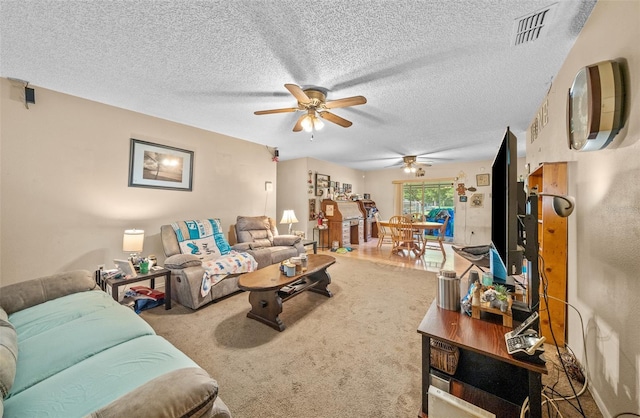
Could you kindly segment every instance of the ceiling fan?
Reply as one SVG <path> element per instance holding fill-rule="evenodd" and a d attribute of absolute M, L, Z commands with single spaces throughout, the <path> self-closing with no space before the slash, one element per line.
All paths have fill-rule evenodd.
<path fill-rule="evenodd" d="M 417 156 L 413 155 L 408 156 L 403 156 L 403 166 L 404 164 L 403 171 L 406 173 L 415 173 L 422 168 L 418 166 L 423 166 L 430 167 L 432 164 L 428 162 L 422 163 L 417 162 Z"/>
<path fill-rule="evenodd" d="M 352 125 L 351 122 L 327 110 L 332 109 L 346 107 L 364 104 L 367 102 L 365 97 L 361 96 L 356 96 L 329 101 L 326 101 L 326 90 L 318 88 L 310 88 L 304 89 L 294 84 L 285 84 L 285 88 L 298 100 L 298 107 L 276 109 L 257 111 L 253 114 L 260 115 L 301 111 L 305 113 L 298 118 L 293 130 L 295 133 L 304 130 L 309 133 L 315 129 L 321 129 L 324 125 L 321 118 L 346 128 Z"/>

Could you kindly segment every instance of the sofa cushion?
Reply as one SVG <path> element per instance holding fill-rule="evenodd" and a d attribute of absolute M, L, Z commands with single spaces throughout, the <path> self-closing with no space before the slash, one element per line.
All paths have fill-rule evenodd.
<path fill-rule="evenodd" d="M 272 241 L 271 241 L 267 239 L 255 239 L 254 241 L 249 243 L 251 249 L 257 249 L 266 247 L 270 247 L 273 245 Z"/>
<path fill-rule="evenodd" d="M 232 246 L 232 249 L 241 252 L 246 251 L 251 249 L 251 243 L 247 242 L 243 243 L 238 243 Z"/>
<path fill-rule="evenodd" d="M 8 317 L 5 311 L 0 308 L 0 392 L 2 398 L 6 397 L 14 382 L 16 372 L 18 351 L 17 336 L 14 326 L 8 321 Z"/>
<path fill-rule="evenodd" d="M 155 334 L 153 330 L 144 320 L 133 314 L 130 309 L 119 304 L 103 291 L 77 293 L 53 300 L 13 314 L 9 319 L 13 321 L 19 335 L 20 349 L 17 365 L 19 372 L 9 393 L 13 396 L 88 358 L 112 347 L 142 336 Z M 45 347 L 55 347 L 55 350 L 43 351 Z"/>
<path fill-rule="evenodd" d="M 203 220 L 190 220 L 175 222 L 172 225 L 182 253 L 195 255 L 202 259 L 214 259 L 231 251 L 231 248 L 223 234 L 219 219 L 207 219 Z"/>
<path fill-rule="evenodd" d="M 183 268 L 202 265 L 202 260 L 198 256 L 190 254 L 177 254 L 167 258 L 164 263 L 164 267 L 170 269 L 181 269 Z"/>
<path fill-rule="evenodd" d="M 301 237 L 293 235 L 278 235 L 280 236 L 275 236 L 273 240 L 273 245 L 278 246 L 292 246 L 301 241 Z"/>
<path fill-rule="evenodd" d="M 252 242 L 257 239 L 266 239 L 272 243 L 273 241 L 274 234 L 271 228 L 271 222 L 267 216 L 257 216 L 253 217 L 245 216 L 238 216 L 235 227 L 238 243 L 247 242 Z"/>
<path fill-rule="evenodd" d="M 65 411 L 56 415 L 67 417 L 82 417 L 107 405 L 115 399 L 128 393 L 153 379 L 176 369 L 199 367 L 196 363 L 162 337 L 155 335 L 148 335 L 133 339 L 105 350 L 53 375 L 30 388 L 4 400 L 5 416 L 15 418 L 26 418 L 54 416 L 55 411 Z M 51 350 L 51 345 L 41 347 L 44 358 Z M 127 416 L 148 416 L 138 411 L 132 411 Z M 82 333 L 78 331 L 78 338 L 82 338 Z M 120 325 L 125 329 L 127 322 Z M 138 316 L 131 312 L 133 318 Z"/>
<path fill-rule="evenodd" d="M 289 246 L 274 246 L 270 247 L 266 247 L 248 251 L 258 263 L 258 270 L 272 264 L 276 264 L 298 255 L 298 251 L 295 247 Z"/>

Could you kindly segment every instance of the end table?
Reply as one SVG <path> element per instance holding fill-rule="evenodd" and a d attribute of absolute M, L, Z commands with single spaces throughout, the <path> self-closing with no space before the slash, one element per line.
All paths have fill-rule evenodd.
<path fill-rule="evenodd" d="M 151 288 L 155 288 L 155 278 L 162 277 L 164 276 L 165 282 L 164 292 L 165 294 L 165 310 L 171 309 L 171 270 L 164 268 L 156 270 L 151 270 L 145 274 L 137 273 L 136 277 L 130 278 L 110 278 L 103 280 L 98 270 L 95 277 L 96 281 L 105 292 L 107 285 L 111 290 L 111 294 L 114 300 L 118 301 L 118 288 L 122 286 L 147 280 L 150 280 L 151 284 Z"/>

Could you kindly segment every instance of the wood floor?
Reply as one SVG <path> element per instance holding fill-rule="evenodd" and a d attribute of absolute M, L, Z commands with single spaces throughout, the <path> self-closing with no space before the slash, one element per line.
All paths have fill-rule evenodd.
<path fill-rule="evenodd" d="M 385 243 L 379 248 L 377 247 L 378 241 L 377 237 L 361 245 L 353 245 L 353 250 L 345 254 L 334 253 L 327 249 L 318 249 L 318 253 L 324 253 L 339 256 L 364 259 L 401 267 L 429 271 L 437 273 L 441 270 L 454 270 L 460 275 L 472 264 L 454 252 L 450 244 L 444 244 L 446 256 L 446 259 L 440 250 L 427 250 L 422 257 L 417 256 L 413 253 L 402 252 L 395 254 L 391 252 L 392 245 Z"/>

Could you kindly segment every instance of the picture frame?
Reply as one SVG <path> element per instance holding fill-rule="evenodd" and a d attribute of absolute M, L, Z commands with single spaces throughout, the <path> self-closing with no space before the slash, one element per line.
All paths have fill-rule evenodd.
<path fill-rule="evenodd" d="M 323 174 L 317 173 L 314 175 L 316 176 L 315 187 L 315 195 L 318 196 L 322 196 L 324 193 L 324 189 L 328 189 L 330 186 L 330 177 L 331 176 Z"/>
<path fill-rule="evenodd" d="M 312 221 L 317 219 L 318 215 L 316 211 L 316 199 L 314 198 L 310 199 L 309 200 L 309 221 Z"/>
<path fill-rule="evenodd" d="M 459 201 L 464 203 L 468 201 L 468 199 L 466 195 L 462 195 L 460 196 L 459 197 Z"/>
<path fill-rule="evenodd" d="M 483 193 L 474 193 L 471 197 L 470 203 L 472 208 L 481 208 L 483 207 L 484 195 Z"/>
<path fill-rule="evenodd" d="M 129 260 L 114 259 L 114 262 L 115 266 L 123 272 L 127 278 L 133 278 L 137 277 L 137 274 L 135 269 L 131 261 Z"/>
<path fill-rule="evenodd" d="M 187 191 L 192 191 L 194 152 L 169 146 L 149 142 L 131 138 L 130 145 L 129 187 L 140 187 Z"/>
<path fill-rule="evenodd" d="M 485 186 L 489 186 L 490 184 L 490 174 L 486 173 L 482 174 L 480 174 L 476 175 L 476 182 L 478 187 Z"/>

